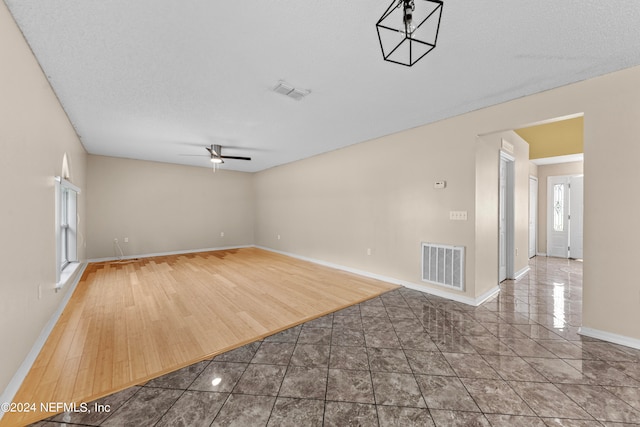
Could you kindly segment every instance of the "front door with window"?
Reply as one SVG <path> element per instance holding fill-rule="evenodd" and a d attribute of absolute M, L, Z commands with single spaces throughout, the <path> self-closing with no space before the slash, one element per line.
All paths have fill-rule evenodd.
<path fill-rule="evenodd" d="M 553 176 L 548 178 L 547 196 L 548 194 L 547 237 L 547 256 L 570 258 L 582 258 L 582 218 L 583 176 Z"/>

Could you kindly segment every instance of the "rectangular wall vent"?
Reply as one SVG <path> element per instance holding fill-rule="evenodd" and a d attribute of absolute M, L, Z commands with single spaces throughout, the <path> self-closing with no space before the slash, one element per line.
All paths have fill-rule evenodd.
<path fill-rule="evenodd" d="M 427 243 L 422 243 L 422 280 L 428 282 L 459 290 L 464 291 L 464 269 L 465 265 L 464 260 L 465 248 L 462 246 L 456 246 Z"/>

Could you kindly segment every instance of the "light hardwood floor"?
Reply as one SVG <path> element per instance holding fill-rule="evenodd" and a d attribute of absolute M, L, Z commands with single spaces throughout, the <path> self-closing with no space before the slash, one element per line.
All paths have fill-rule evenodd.
<path fill-rule="evenodd" d="M 148 380 L 287 328 L 373 297 L 397 287 L 386 283 L 314 264 L 255 248 L 149 258 L 127 263 L 97 263 L 89 265 L 68 304 L 16 396 L 13 402 L 33 402 L 39 407 L 41 402 L 87 402 Z M 20 414 L 9 413 L 0 421 L 0 425 L 25 425 L 53 414 L 38 411 Z"/>

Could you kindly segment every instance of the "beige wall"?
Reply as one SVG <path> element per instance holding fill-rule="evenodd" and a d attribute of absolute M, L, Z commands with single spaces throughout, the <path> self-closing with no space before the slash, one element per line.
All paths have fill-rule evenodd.
<path fill-rule="evenodd" d="M 420 242 L 429 242 L 466 246 L 466 296 L 474 299 L 497 286 L 498 182 L 500 142 L 503 138 L 513 144 L 516 161 L 516 198 L 515 247 L 519 249 L 514 261 L 514 272 L 527 267 L 528 229 L 528 179 L 529 175 L 528 144 L 513 132 L 502 132 L 476 139 L 475 135 L 458 126 L 458 120 L 451 119 L 354 146 L 256 174 L 257 220 L 256 241 L 258 245 L 351 267 L 409 282 L 416 285 L 442 290 L 421 281 Z M 451 221 L 448 214 L 453 210 L 467 210 L 468 221 Z M 433 182 L 446 179 L 447 185 L 444 190 L 433 189 Z M 367 248 L 372 248 L 372 254 L 367 256 Z M 483 242 L 478 251 L 477 241 Z M 388 148 L 393 147 L 391 157 Z"/>
<path fill-rule="evenodd" d="M 118 239 L 122 250 L 126 256 L 254 244 L 254 205 L 252 174 L 222 170 L 215 173 L 209 168 L 193 167 L 136 160 L 90 155 L 88 159 L 87 186 L 88 219 L 87 223 L 89 239 L 87 249 L 87 258 L 92 259 L 118 256 L 113 238 Z M 123 242 L 125 237 L 129 239 L 128 243 Z"/>
<path fill-rule="evenodd" d="M 84 244 L 86 211 L 85 174 L 86 154 L 56 97 L 3 2 L 0 2 L 0 120 L 0 179 L 3 183 L 3 201 L 0 213 L 0 233 L 3 243 L 0 247 L 2 278 L 0 282 L 0 333 L 2 337 L 0 348 L 0 393 L 4 390 L 34 344 L 45 325 L 58 307 L 66 291 L 54 293 L 56 276 L 54 177 L 62 174 L 62 159 L 66 152 L 69 159 L 71 180 L 84 191 L 79 197 L 80 234 L 79 257 L 85 258 Z"/>
<path fill-rule="evenodd" d="M 261 172 L 256 175 L 257 226 L 256 243 L 270 248 L 326 261 L 419 284 L 421 276 L 420 243 L 427 242 L 466 246 L 468 259 L 466 276 L 474 277 L 474 223 L 475 141 L 457 127 L 455 121 L 444 121 L 428 127 L 418 128 Z M 468 221 L 449 221 L 450 210 L 468 211 Z M 447 181 L 446 189 L 434 189 L 434 181 Z M 475 290 L 471 279 L 467 293 L 473 295 Z M 372 255 L 366 255 L 369 247 Z"/>
<path fill-rule="evenodd" d="M 483 163 L 489 155 L 484 149 L 478 154 L 477 135 L 486 135 L 501 129 L 515 129 L 554 118 L 584 112 L 585 130 L 585 268 L 584 323 L 588 327 L 640 339 L 640 294 L 632 280 L 634 260 L 638 256 L 637 237 L 633 223 L 610 220 L 607 207 L 614 205 L 633 213 L 640 209 L 640 194 L 631 186 L 640 181 L 640 170 L 633 165 L 640 155 L 640 145 L 636 143 L 640 122 L 636 118 L 640 113 L 640 67 L 619 72 L 523 98 L 262 172 L 256 175 L 257 228 L 256 240 L 258 244 L 418 283 L 420 278 L 420 241 L 426 240 L 467 246 L 467 296 L 475 298 L 493 284 L 495 262 L 484 258 L 480 252 L 496 253 L 495 234 L 489 230 L 493 220 L 485 218 L 483 212 L 495 203 L 497 187 L 484 186 L 477 182 L 476 171 L 487 167 Z M 448 210 L 467 210 L 470 218 L 465 222 L 448 220 Z M 432 183 L 440 178 L 448 181 L 447 190 L 433 190 Z M 520 253 L 526 258 L 527 245 L 520 245 Z M 374 248 L 372 256 L 365 255 L 367 246 Z M 484 216 L 476 219 L 476 208 Z M 527 174 L 531 171 L 528 164 L 523 164 Z"/>
<path fill-rule="evenodd" d="M 640 193 L 637 189 L 640 178 L 638 137 L 640 133 L 640 97 L 638 93 L 640 86 L 640 67 L 600 78 L 592 93 L 600 99 L 585 110 L 584 195 L 585 214 L 584 219 L 584 287 L 583 326 L 640 339 L 640 293 L 635 266 L 640 256 L 638 241 L 640 233 L 636 219 L 640 216 Z M 611 208 L 629 213 L 628 220 L 614 220 Z"/>
<path fill-rule="evenodd" d="M 538 227 L 537 252 L 546 254 L 547 250 L 547 178 L 551 176 L 578 175 L 583 175 L 584 163 L 580 161 L 578 162 L 562 163 L 558 164 L 538 166 Z"/>

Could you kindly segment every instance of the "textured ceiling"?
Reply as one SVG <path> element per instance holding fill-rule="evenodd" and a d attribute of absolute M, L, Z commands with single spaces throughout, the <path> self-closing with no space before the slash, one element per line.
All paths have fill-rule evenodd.
<path fill-rule="evenodd" d="M 217 2 L 204 0 L 5 0 L 89 153 L 208 167 L 208 158 L 183 155 L 207 154 L 203 146 L 217 143 L 225 147 L 224 154 L 254 157 L 252 162 L 228 160 L 223 168 L 245 171 L 257 171 L 505 101 L 640 64 L 640 2 L 633 0 L 610 2 L 586 0 L 475 0 L 445 0 L 437 48 L 411 69 L 382 60 L 374 24 L 387 7 L 389 0 L 313 1 L 285 0 L 252 0 Z M 280 79 L 312 93 L 298 102 L 270 91 Z"/>

